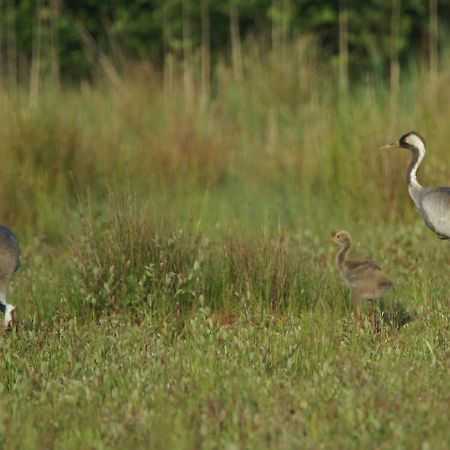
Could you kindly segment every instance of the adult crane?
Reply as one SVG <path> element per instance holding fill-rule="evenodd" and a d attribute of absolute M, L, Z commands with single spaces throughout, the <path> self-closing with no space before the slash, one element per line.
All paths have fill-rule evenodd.
<path fill-rule="evenodd" d="M 436 234 L 439 239 L 450 239 L 450 187 L 424 187 L 417 181 L 417 171 L 426 153 L 426 146 L 424 138 L 415 132 L 410 132 L 403 135 L 399 140 L 387 145 L 381 147 L 382 149 L 401 148 L 409 150 L 412 154 L 412 158 L 407 171 L 407 181 L 409 193 L 415 205 L 420 211 L 427 226 Z"/>

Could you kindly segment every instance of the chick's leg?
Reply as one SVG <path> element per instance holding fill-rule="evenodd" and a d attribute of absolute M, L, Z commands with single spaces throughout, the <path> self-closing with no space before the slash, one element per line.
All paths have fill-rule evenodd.
<path fill-rule="evenodd" d="M 352 293 L 352 300 L 354 308 L 355 314 L 355 318 L 356 324 L 357 326 L 361 326 L 361 298 L 356 293 Z"/>

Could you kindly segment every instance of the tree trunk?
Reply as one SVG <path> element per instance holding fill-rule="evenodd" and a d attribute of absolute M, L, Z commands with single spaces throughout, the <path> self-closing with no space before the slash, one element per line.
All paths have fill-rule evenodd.
<path fill-rule="evenodd" d="M 0 87 L 2 87 L 3 81 L 3 72 L 4 68 L 3 55 L 3 30 L 1 18 L 3 17 L 3 2 L 4 1 L 0 0 Z"/>
<path fill-rule="evenodd" d="M 202 38 L 201 47 L 201 89 L 202 105 L 208 101 L 210 93 L 211 60 L 210 53 L 210 28 L 209 5 L 209 0 L 202 0 L 201 9 L 201 34 Z"/>
<path fill-rule="evenodd" d="M 162 48 L 163 70 L 163 85 L 166 101 L 169 100 L 169 97 L 172 91 L 172 58 L 171 49 L 169 44 L 170 30 L 170 21 L 168 18 L 168 5 L 166 1 L 163 6 L 162 25 Z"/>
<path fill-rule="evenodd" d="M 54 87 L 59 87 L 60 79 L 60 73 L 59 50 L 59 37 L 58 28 L 57 24 L 60 12 L 60 0 L 51 0 L 50 5 L 51 17 L 50 29 L 50 33 L 51 69 L 51 76 Z"/>
<path fill-rule="evenodd" d="M 40 16 L 41 14 L 42 0 L 36 0 L 36 6 L 33 31 L 33 44 L 31 66 L 30 77 L 29 100 L 32 106 L 36 106 L 38 99 L 40 90 L 41 78 L 41 58 L 42 36 L 42 26 Z"/>
<path fill-rule="evenodd" d="M 429 66 L 430 74 L 434 77 L 437 73 L 438 67 L 438 0 L 429 0 Z"/>
<path fill-rule="evenodd" d="M 233 1 L 230 5 L 229 13 L 230 25 L 230 33 L 232 52 L 232 64 L 234 76 L 236 80 L 241 81 L 243 76 L 242 61 L 242 56 L 240 36 L 239 17 L 238 9 L 235 3 Z"/>
<path fill-rule="evenodd" d="M 274 55 L 279 55 L 280 43 L 280 26 L 278 17 L 280 8 L 279 5 L 280 0 L 272 0 L 271 6 L 272 16 L 272 51 Z"/>
<path fill-rule="evenodd" d="M 6 34 L 7 56 L 7 70 L 8 84 L 11 88 L 15 88 L 17 84 L 17 55 L 16 32 L 16 9 L 14 0 L 10 0 L 7 2 L 7 6 L 9 14 L 8 15 L 12 20 L 6 24 Z"/>
<path fill-rule="evenodd" d="M 190 110 L 193 102 L 193 76 L 192 51 L 191 36 L 189 10 L 190 12 L 189 4 L 189 0 L 183 0 L 182 4 L 183 16 L 183 79 L 186 108 Z"/>
<path fill-rule="evenodd" d="M 339 85 L 341 92 L 346 92 L 348 88 L 348 17 L 347 0 L 340 0 L 339 9 Z"/>
<path fill-rule="evenodd" d="M 286 60 L 287 54 L 286 56 L 289 39 L 289 35 L 292 17 L 292 5 L 291 0 L 283 0 L 282 5 L 282 12 L 281 10 L 282 18 L 281 41 L 281 60 L 283 64 Z"/>
<path fill-rule="evenodd" d="M 399 54 L 399 26 L 401 6 L 401 0 L 392 0 L 391 5 L 392 6 L 391 13 L 391 28 L 390 51 L 390 86 L 391 92 L 395 98 L 396 94 L 397 96 L 399 85 L 400 77 Z"/>

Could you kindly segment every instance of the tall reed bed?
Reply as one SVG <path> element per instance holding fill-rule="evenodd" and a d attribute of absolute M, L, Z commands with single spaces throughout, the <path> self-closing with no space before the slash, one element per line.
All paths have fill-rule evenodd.
<path fill-rule="evenodd" d="M 405 155 L 378 152 L 380 145 L 413 128 L 429 139 L 430 151 L 421 176 L 430 183 L 446 177 L 443 168 L 450 160 L 446 148 L 450 133 L 445 125 L 449 107 L 448 73 L 444 70 L 431 86 L 426 74 L 416 73 L 404 82 L 397 97 L 393 98 L 381 83 L 371 82 L 350 90 L 348 94 L 338 94 L 329 68 L 314 57 L 305 43 L 289 46 L 289 56 L 282 67 L 271 53 L 266 54 L 257 46 L 250 47 L 243 64 L 245 78 L 237 80 L 225 62 L 219 64 L 213 77 L 213 96 L 206 102 L 202 100 L 199 88 L 188 100 L 184 95 L 181 82 L 171 83 L 171 90 L 150 67 L 133 65 L 116 86 L 100 80 L 97 84 L 61 90 L 50 89 L 41 95 L 37 104 L 30 104 L 27 95 L 4 92 L 0 109 L 2 142 L 0 152 L 2 158 L 0 199 L 2 220 L 21 228 L 42 231 L 66 226 L 60 205 L 72 208 L 74 197 L 89 195 L 97 200 L 106 197 L 109 188 L 127 184 L 138 195 L 152 197 L 178 189 L 213 193 L 209 198 L 216 204 L 214 193 L 238 190 L 237 203 L 245 202 L 266 192 L 283 201 L 290 214 L 302 217 L 312 226 L 319 220 L 335 215 L 341 220 L 398 220 L 409 214 L 410 209 L 401 177 L 407 159 Z M 279 204 L 267 206 L 279 216 Z"/>
<path fill-rule="evenodd" d="M 128 199 L 114 201 L 104 219 L 85 218 L 81 234 L 72 239 L 73 279 L 72 301 L 78 298 L 78 305 L 90 307 L 98 313 L 115 311 L 127 313 L 144 309 L 159 314 L 178 314 L 206 306 L 228 312 L 248 311 L 254 313 L 270 310 L 274 312 L 288 309 L 297 312 L 317 305 L 334 308 L 332 296 L 328 302 L 322 294 L 331 287 L 330 275 L 334 278 L 327 261 L 328 252 L 325 244 L 310 234 L 268 233 L 259 228 L 239 232 L 235 229 L 206 233 L 199 230 L 195 225 L 172 223 L 165 217 L 147 208 L 138 208 Z"/>

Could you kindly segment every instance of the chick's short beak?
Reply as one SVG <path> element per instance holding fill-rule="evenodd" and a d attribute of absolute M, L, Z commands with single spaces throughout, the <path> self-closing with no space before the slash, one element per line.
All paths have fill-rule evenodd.
<path fill-rule="evenodd" d="M 379 148 L 382 150 L 393 148 L 399 148 L 400 146 L 399 141 L 396 141 L 389 144 L 385 145 Z"/>

